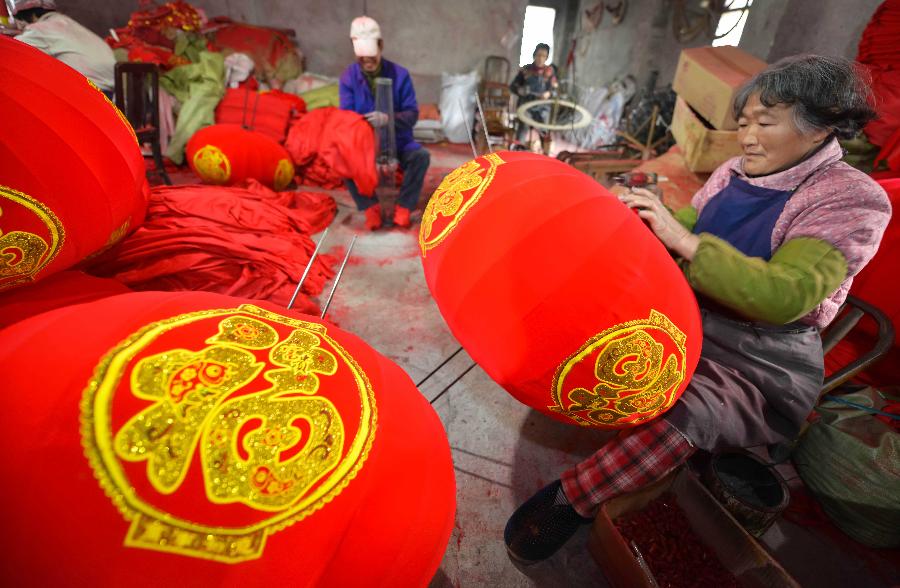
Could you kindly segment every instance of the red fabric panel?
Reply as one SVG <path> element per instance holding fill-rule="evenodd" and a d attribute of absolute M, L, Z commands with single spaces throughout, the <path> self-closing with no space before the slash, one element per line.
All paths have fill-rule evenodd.
<path fill-rule="evenodd" d="M 217 124 L 200 129 L 189 140 L 186 147 L 186 155 L 189 166 L 205 183 L 224 185 L 235 185 L 250 179 L 254 179 L 267 186 L 279 190 L 286 188 L 294 178 L 294 167 L 288 152 L 273 139 L 260 132 L 247 130 L 236 124 Z"/>
<path fill-rule="evenodd" d="M 97 276 L 114 277 L 135 290 L 201 290 L 268 300 L 285 307 L 316 245 L 309 236 L 321 230 L 331 222 L 336 211 L 334 200 L 327 194 L 303 193 L 275 193 L 258 184 L 250 184 L 250 188 L 228 188 L 196 185 L 153 188 L 147 223 L 114 250 L 97 260 L 87 271 Z M 306 296 L 320 293 L 325 282 L 333 276 L 334 259 L 327 255 L 317 257 L 294 307 L 307 312 L 317 313 L 317 306 Z"/>
<path fill-rule="evenodd" d="M 61 62 L 22 42 L 0 36 L 0 110 L 4 117 L 0 136 L 0 199 L 0 290 L 28 283 L 72 266 L 88 256 L 116 242 L 143 222 L 149 189 L 145 175 L 145 165 L 131 126 L 105 96 L 82 75 Z"/>
<path fill-rule="evenodd" d="M 491 377 L 522 402 L 559 420 L 604 428 L 624 428 L 640 424 L 667 410 L 688 384 L 699 357 L 702 339 L 699 311 L 693 293 L 671 256 L 640 219 L 593 179 L 558 160 L 525 152 L 498 152 L 465 164 L 446 177 L 430 200 L 423 216 L 420 238 L 426 280 L 441 313 L 456 338 Z M 586 400 L 584 408 L 575 408 L 577 398 L 592 396 L 604 384 L 616 389 L 600 394 L 616 401 Z M 684 376 L 655 392 L 649 383 L 664 381 L 663 373 L 677 368 Z M 683 334 L 682 347 L 678 346 L 679 335 L 671 327 L 647 327 L 656 312 Z M 615 366 L 616 373 L 601 377 L 599 365 Z M 558 399 L 552 395 L 559 383 Z"/>
<path fill-rule="evenodd" d="M 215 113 L 216 123 L 238 125 L 261 133 L 282 144 L 286 137 L 288 125 L 292 118 L 306 111 L 305 102 L 299 97 L 279 91 L 272 91 L 262 93 L 242 88 L 235 88 L 227 90 Z"/>
<path fill-rule="evenodd" d="M 879 308 L 892 320 L 895 330 L 894 345 L 888 355 L 871 368 L 856 378 L 870 385 L 900 385 L 900 341 L 895 333 L 900 330 L 900 280 L 897 273 L 900 266 L 900 221 L 896 212 L 900 208 L 900 178 L 878 181 L 887 192 L 895 211 L 888 225 L 877 253 L 869 263 L 855 278 L 850 293 Z M 826 371 L 832 373 L 874 347 L 878 327 L 872 320 L 863 320 L 826 358 Z"/>
<path fill-rule="evenodd" d="M 0 329 L 35 315 L 62 307 L 89 302 L 110 296 L 132 292 L 129 288 L 116 280 L 94 277 L 80 271 L 66 270 L 53 275 L 37 283 L 0 294 Z"/>
<path fill-rule="evenodd" d="M 299 59 L 296 46 L 293 42 L 285 33 L 273 29 L 235 22 L 224 22 L 228 20 L 219 16 L 215 21 L 225 23 L 217 26 L 208 35 L 212 47 L 216 50 L 228 53 L 239 52 L 247 54 L 254 62 L 257 73 L 266 72 L 274 72 L 283 60 L 297 60 L 299 66 Z"/>
<path fill-rule="evenodd" d="M 865 129 L 866 134 L 872 143 L 882 147 L 900 126 L 900 45 L 897 41 L 900 37 L 900 0 L 885 0 L 874 13 L 869 23 L 862 34 L 858 50 L 857 60 L 868 67 L 872 75 L 872 89 L 875 96 L 879 118 L 869 124 Z"/>
<path fill-rule="evenodd" d="M 348 178 L 354 181 L 362 194 L 368 195 L 373 194 L 378 181 L 375 165 L 375 138 L 373 130 L 360 114 L 331 107 L 312 110 L 291 125 L 285 145 L 298 168 L 298 181 L 331 188 L 340 186 L 342 178 Z"/>
<path fill-rule="evenodd" d="M 20 322 L 0 332 L 0 386 L 10 404 L 0 424 L 0 443 L 14 448 L 3 466 L 14 483 L 0 486 L 0 498 L 10 505 L 4 517 L 6 556 L 16 563 L 4 572 L 12 585 L 169 586 L 201 583 L 209 586 L 247 587 L 284 585 L 328 588 L 356 585 L 425 586 L 437 570 L 454 524 L 455 484 L 449 444 L 440 420 L 404 372 L 357 337 L 310 316 L 286 312 L 268 303 L 207 293 L 138 292 L 59 309 Z M 239 500 L 211 500 L 209 471 L 232 477 L 240 463 L 256 474 L 269 457 L 260 447 L 273 447 L 280 462 L 288 461 L 306 443 L 279 436 L 282 414 L 304 434 L 327 425 L 302 407 L 321 398 L 330 402 L 345 434 L 324 440 L 341 460 L 295 500 L 263 510 L 256 505 L 263 493 L 238 493 Z M 233 388 L 217 387 L 214 372 L 200 364 L 191 376 L 184 367 L 161 382 L 143 379 L 137 384 L 141 361 L 149 360 L 166 370 L 176 370 L 182 356 L 207 352 L 222 331 L 221 313 L 209 317 L 210 309 L 237 309 L 245 303 L 276 313 L 267 317 L 246 310 L 226 313 L 238 320 L 250 316 L 274 330 L 277 338 L 248 350 L 240 337 L 254 334 L 236 330 L 233 344 L 217 346 L 224 353 L 250 355 L 261 369 Z M 112 440 L 152 406 L 168 411 L 170 406 L 209 411 L 209 419 L 188 427 L 199 436 L 176 438 L 167 430 L 132 428 L 146 448 L 163 437 L 171 450 L 155 463 L 166 468 L 187 449 L 192 452 L 172 490 L 164 493 L 150 477 L 147 459 L 125 460 Z M 299 360 L 281 369 L 302 383 L 311 375 L 320 385 L 306 393 L 268 397 L 260 394 L 272 389 L 275 364 L 273 343 L 284 343 L 298 325 L 277 317 L 306 321 L 310 327 L 326 329 L 313 336 L 312 362 L 320 361 L 324 351 L 337 358 L 335 371 L 327 373 Z M 249 529 L 265 529 L 264 544 L 235 540 L 236 549 L 256 552 L 246 561 L 228 563 L 197 557 L 208 543 L 228 530 Z M 133 527 L 123 512 L 143 521 L 154 514 L 176 529 L 209 528 L 191 536 L 158 534 L 161 524 Z M 234 414 L 248 413 L 239 403 L 257 397 L 257 417 L 226 433 L 218 423 Z M 353 476 L 339 473 L 356 438 L 372 443 Z M 223 435 L 229 435 L 239 459 L 209 459 L 210 452 L 221 451 Z M 199 382 L 206 404 L 197 404 L 197 396 L 182 395 L 182 382 Z M 369 382 L 371 412 L 363 414 L 359 382 Z M 319 500 L 309 494 L 328 481 L 328 500 Z M 305 517 L 297 519 L 296 503 L 313 499 Z M 139 536 L 146 531 L 145 547 L 127 545 L 125 538 Z M 313 468 L 323 452 L 313 452 L 304 457 Z M 265 486 L 265 496 L 277 496 L 284 488 Z M 122 497 L 123 487 L 128 496 L 117 505 L 107 493 Z M 221 380 L 235 382 L 235 373 L 227 370 Z M 108 449 L 98 448 L 100 439 L 109 439 Z M 93 465 L 86 456 L 85 447 L 92 447 Z M 110 469 L 120 472 L 121 478 L 109 476 Z"/>

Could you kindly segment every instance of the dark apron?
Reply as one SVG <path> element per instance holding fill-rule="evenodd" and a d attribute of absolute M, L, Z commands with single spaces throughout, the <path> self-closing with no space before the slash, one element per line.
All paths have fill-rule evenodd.
<path fill-rule="evenodd" d="M 795 437 L 819 396 L 824 376 L 824 361 L 820 335 L 815 327 L 794 323 L 782 326 L 770 325 L 743 320 L 727 310 L 700 297 L 704 339 L 699 362 L 691 381 L 681 398 L 664 417 L 697 447 L 709 451 L 774 443 Z M 782 191 L 756 187 L 735 176 L 727 186 L 707 203 L 694 228 L 695 233 L 706 232 L 724 239 L 748 256 L 770 260 L 772 231 L 787 202 L 808 176 L 791 191 Z"/>

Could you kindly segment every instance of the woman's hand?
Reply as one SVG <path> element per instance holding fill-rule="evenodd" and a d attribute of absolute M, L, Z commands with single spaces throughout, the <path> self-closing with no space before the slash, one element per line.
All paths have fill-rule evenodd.
<path fill-rule="evenodd" d="M 694 235 L 679 223 L 653 192 L 643 188 L 633 188 L 629 191 L 617 194 L 618 199 L 631 208 L 637 211 L 638 215 L 647 222 L 651 229 L 665 246 L 686 260 L 691 261 L 699 243 L 699 237 Z"/>

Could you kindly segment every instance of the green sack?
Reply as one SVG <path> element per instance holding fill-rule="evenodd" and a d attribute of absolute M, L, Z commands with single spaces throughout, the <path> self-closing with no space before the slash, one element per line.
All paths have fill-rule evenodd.
<path fill-rule="evenodd" d="M 165 154 L 174 162 L 180 165 L 184 160 L 184 149 L 189 139 L 197 130 L 215 123 L 215 109 L 224 94 L 225 87 L 224 78 L 224 59 L 220 53 L 204 51 L 199 54 L 199 62 L 174 68 L 160 77 L 160 85 L 178 100 L 179 104 L 175 130 Z"/>
<path fill-rule="evenodd" d="M 900 434 L 874 415 L 886 403 L 884 394 L 870 387 L 857 393 L 844 395 L 823 402 L 816 409 L 821 418 L 811 425 L 801 439 L 792 456 L 796 468 L 803 481 L 816 497 L 826 513 L 839 528 L 856 540 L 869 546 L 889 548 L 900 547 Z"/>
<path fill-rule="evenodd" d="M 329 106 L 340 107 L 338 84 L 329 84 L 300 94 L 300 96 L 305 102 L 308 110 L 312 110 Z"/>

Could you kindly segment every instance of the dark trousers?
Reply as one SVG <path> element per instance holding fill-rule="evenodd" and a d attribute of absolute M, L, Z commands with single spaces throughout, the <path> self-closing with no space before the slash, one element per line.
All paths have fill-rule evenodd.
<path fill-rule="evenodd" d="M 415 210 L 420 197 L 425 175 L 430 163 L 430 153 L 423 148 L 401 153 L 399 164 L 404 173 L 403 180 L 398 199 L 396 204 L 410 210 Z M 346 179 L 345 184 L 359 210 L 363 211 L 379 202 L 372 196 L 365 196 L 360 194 L 353 180 Z"/>

